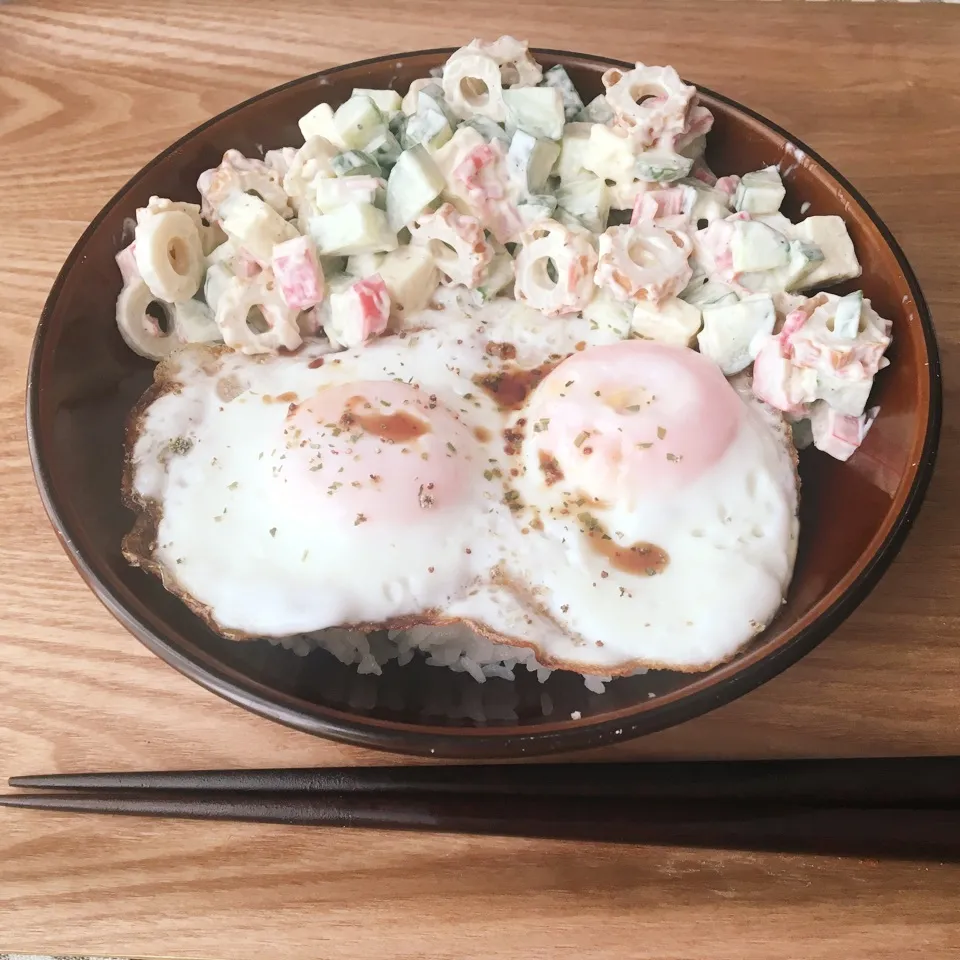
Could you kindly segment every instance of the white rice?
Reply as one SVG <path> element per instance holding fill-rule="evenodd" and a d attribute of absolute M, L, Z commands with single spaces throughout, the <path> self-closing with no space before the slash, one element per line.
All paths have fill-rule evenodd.
<path fill-rule="evenodd" d="M 334 628 L 310 634 L 270 640 L 272 644 L 281 646 L 300 656 L 306 656 L 318 649 L 325 649 L 345 665 L 356 665 L 357 673 L 380 675 L 385 664 L 395 659 L 400 666 L 407 664 L 419 653 L 430 666 L 444 667 L 455 672 L 468 674 L 480 685 L 490 678 L 514 679 L 516 670 L 521 668 L 535 674 L 541 684 L 554 672 L 538 663 L 533 651 L 527 648 L 491 643 L 464 625 L 452 626 L 419 626 L 410 629 L 368 634 L 358 631 Z M 602 694 L 611 676 L 583 676 L 585 687 L 592 693 Z M 549 696 L 544 693 L 543 708 L 546 715 L 553 709 Z M 639 669 L 636 674 L 646 673 L 647 669 Z"/>

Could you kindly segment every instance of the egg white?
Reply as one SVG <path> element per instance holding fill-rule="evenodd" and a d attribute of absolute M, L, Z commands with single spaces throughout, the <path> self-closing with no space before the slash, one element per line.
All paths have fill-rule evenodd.
<path fill-rule="evenodd" d="M 730 656 L 774 617 L 789 583 L 796 546 L 796 485 L 790 446 L 779 424 L 747 396 L 743 427 L 715 470 L 675 496 L 666 494 L 626 511 L 614 503 L 602 520 L 629 539 L 655 542 L 670 554 L 670 566 L 659 576 L 646 578 L 612 571 L 587 546 L 574 518 L 549 515 L 550 498 L 528 466 L 534 448 L 529 432 L 521 451 L 505 453 L 504 430 L 517 419 L 473 378 L 518 366 L 528 369 L 619 338 L 619 333 L 578 317 L 552 321 L 511 300 L 466 307 L 449 294 L 439 307 L 407 321 L 412 330 L 333 355 L 322 344 L 311 344 L 295 355 L 256 359 L 210 347 L 187 347 L 160 367 L 161 394 L 135 416 L 128 474 L 129 498 L 139 513 L 154 517 L 156 546 L 149 550 L 128 543 L 128 557 L 160 573 L 165 583 L 225 635 L 284 637 L 347 624 L 396 625 L 464 620 L 497 642 L 533 647 L 541 663 L 606 676 L 648 666 L 701 670 Z M 417 384 L 460 422 L 473 438 L 454 454 L 469 460 L 457 501 L 445 509 L 422 509 L 413 522 L 343 523 L 325 476 L 307 476 L 283 441 L 290 407 L 339 384 L 383 380 Z M 517 356 L 501 356 L 496 345 L 511 344 Z"/>

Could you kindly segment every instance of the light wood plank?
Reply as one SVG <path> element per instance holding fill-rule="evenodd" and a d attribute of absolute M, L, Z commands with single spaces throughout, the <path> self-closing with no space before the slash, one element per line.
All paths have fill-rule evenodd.
<path fill-rule="evenodd" d="M 331 764 L 397 760 L 320 741 L 260 720 L 205 693 L 151 656 L 116 625 L 81 583 L 46 523 L 30 476 L 22 417 L 24 369 L 37 316 L 56 271 L 84 226 L 128 176 L 174 139 L 219 110 L 277 83 L 346 60 L 509 32 L 538 44 L 674 64 L 687 77 L 748 103 L 810 143 L 845 172 L 884 216 L 910 256 L 934 310 L 943 349 L 948 412 L 938 473 L 918 525 L 882 586 L 837 634 L 787 674 L 709 717 L 603 753 L 612 757 L 750 756 L 960 752 L 958 626 L 960 445 L 954 420 L 960 347 L 956 156 L 960 141 L 960 9 L 937 5 L 777 4 L 601 0 L 590 5 L 422 2 L 416 6 L 280 0 L 268 7 L 245 0 L 170 0 L 166 3 L 51 0 L 0 5 L 0 682 L 0 775 L 61 769 Z M 711 960 L 948 957 L 960 948 L 955 901 L 958 868 L 676 850 L 650 851 L 567 844 L 79 818 L 10 811 L 0 831 L 0 950 L 251 958 L 268 953 L 289 958 L 593 956 Z"/>

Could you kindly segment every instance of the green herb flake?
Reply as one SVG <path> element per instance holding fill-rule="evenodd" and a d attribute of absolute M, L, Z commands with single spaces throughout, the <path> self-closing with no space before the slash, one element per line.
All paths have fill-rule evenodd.
<path fill-rule="evenodd" d="M 272 538 L 275 538 L 277 530 L 277 527 L 274 527 L 270 528 L 269 533 Z"/>
<path fill-rule="evenodd" d="M 665 438 L 667 432 L 665 428 L 661 426 L 658 426 L 657 431 L 657 437 L 661 440 Z"/>
<path fill-rule="evenodd" d="M 194 440 L 181 436 L 171 439 L 169 445 L 169 449 L 172 454 L 179 455 L 185 455 L 191 451 L 194 445 Z"/>
<path fill-rule="evenodd" d="M 589 433 L 587 431 L 583 431 L 574 439 L 574 444 L 576 448 L 580 448 L 583 444 L 589 437 Z"/>
<path fill-rule="evenodd" d="M 577 515 L 577 518 L 588 530 L 592 532 L 596 530 L 600 527 L 600 523 L 593 515 L 588 512 L 582 512 Z"/>

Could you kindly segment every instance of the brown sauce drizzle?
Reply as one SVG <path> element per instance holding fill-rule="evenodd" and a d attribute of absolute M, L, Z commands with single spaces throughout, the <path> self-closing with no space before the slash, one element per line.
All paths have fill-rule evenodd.
<path fill-rule="evenodd" d="M 495 373 L 478 375 L 473 378 L 473 382 L 491 396 L 501 410 L 516 410 L 524 405 L 529 395 L 539 384 L 557 365 L 559 361 L 548 361 L 532 369 L 513 367 Z"/>
<path fill-rule="evenodd" d="M 431 431 L 430 423 L 405 410 L 392 412 L 385 408 L 378 410 L 373 409 L 373 404 L 362 397 L 357 396 L 350 398 L 337 426 L 347 430 L 357 427 L 387 443 L 403 443 L 411 441 Z M 365 408 L 370 407 L 369 411 L 356 408 L 361 405 Z"/>
<path fill-rule="evenodd" d="M 515 427 L 511 428 L 506 428 L 503 433 L 505 443 L 503 448 L 506 455 L 513 456 L 519 454 L 525 436 L 524 429 L 526 425 L 526 418 L 521 418 L 517 420 Z"/>
<path fill-rule="evenodd" d="M 539 453 L 539 465 L 540 469 L 544 475 L 545 482 L 548 487 L 564 479 L 564 475 L 560 468 L 557 460 L 553 455 L 541 450 Z"/>
<path fill-rule="evenodd" d="M 295 392 L 287 391 L 275 397 L 265 393 L 262 397 L 262 402 L 266 404 L 277 403 L 292 403 L 298 401 L 298 396 Z"/>
<path fill-rule="evenodd" d="M 608 559 L 612 567 L 627 574 L 654 576 L 663 573 L 669 564 L 669 557 L 666 551 L 654 544 L 642 541 L 626 546 L 619 544 L 616 540 L 605 535 L 600 529 L 591 531 L 588 535 L 593 551 Z"/>
<path fill-rule="evenodd" d="M 488 341 L 485 348 L 488 355 L 497 357 L 502 360 L 512 360 L 516 358 L 517 354 L 517 349 L 513 344 L 505 342 Z"/>
<path fill-rule="evenodd" d="M 487 428 L 481 425 L 474 428 L 474 435 L 478 441 L 483 443 L 492 440 L 492 434 Z"/>
<path fill-rule="evenodd" d="M 321 356 L 316 358 L 308 363 L 308 369 L 316 369 L 322 367 L 325 361 L 323 356 Z"/>

